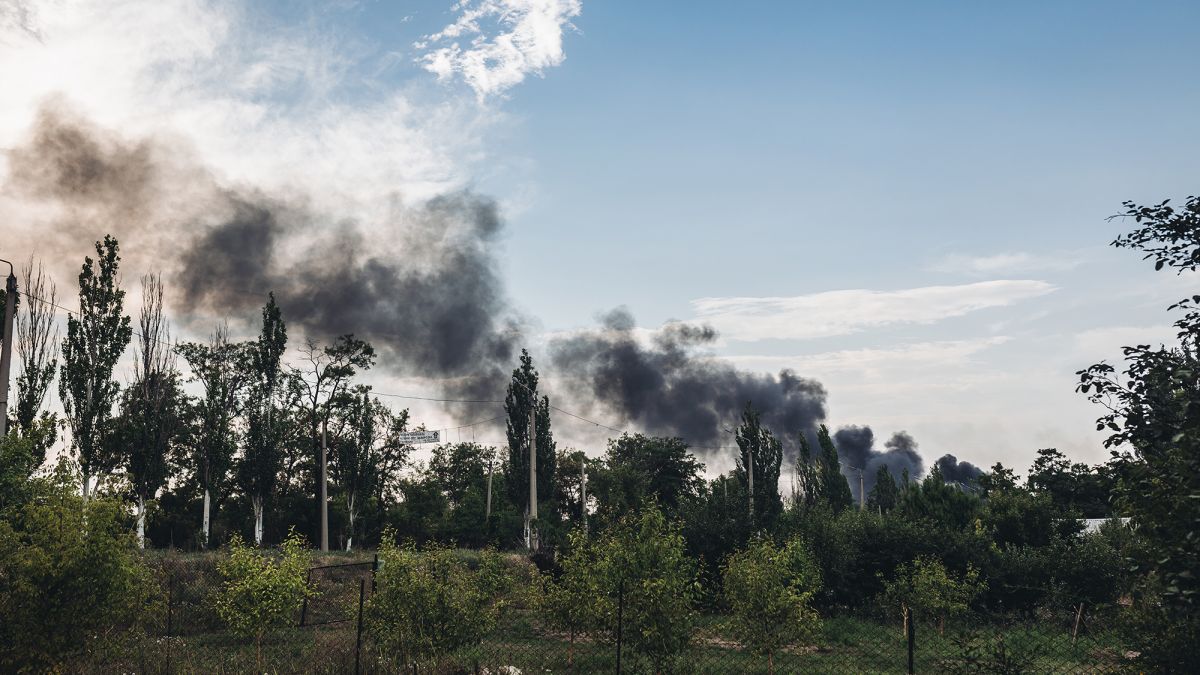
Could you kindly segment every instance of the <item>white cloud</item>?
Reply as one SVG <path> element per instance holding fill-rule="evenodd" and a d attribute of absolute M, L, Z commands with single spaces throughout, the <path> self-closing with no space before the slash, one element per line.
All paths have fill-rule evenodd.
<path fill-rule="evenodd" d="M 545 69 L 560 65 L 565 58 L 562 41 L 564 30 L 573 27 L 570 21 L 581 13 L 581 0 L 462 0 L 454 6 L 459 18 L 439 32 L 426 36 L 413 47 L 424 52 L 418 60 L 424 68 L 444 81 L 458 74 L 474 90 L 480 99 L 499 94 L 523 81 L 528 74 L 541 75 Z"/>
<path fill-rule="evenodd" d="M 957 253 L 948 255 L 928 267 L 932 271 L 953 274 L 961 274 L 977 276 L 985 276 L 997 274 L 1024 274 L 1028 273 L 1066 271 L 1077 267 L 1085 262 L 1082 257 L 1074 254 L 1052 255 L 1040 255 L 1023 252 L 997 254 L 986 256 L 973 256 Z"/>
<path fill-rule="evenodd" d="M 1043 281 L 1029 280 L 997 280 L 962 285 L 925 287 L 894 291 L 877 291 L 861 289 L 833 291 L 792 297 L 710 297 L 693 301 L 698 320 L 711 324 L 726 338 L 735 340 L 798 339 L 839 336 L 894 324 L 927 324 L 987 308 L 1006 306 L 1053 292 L 1057 287 Z"/>
<path fill-rule="evenodd" d="M 892 348 L 871 348 L 833 351 L 811 354 L 778 356 L 774 355 L 735 355 L 721 357 L 740 366 L 756 370 L 775 371 L 786 368 L 819 378 L 836 373 L 854 373 L 875 378 L 884 373 L 896 374 L 905 370 L 923 370 L 933 367 L 943 368 L 969 365 L 973 356 L 991 347 L 1009 342 L 1010 338 L 1004 335 L 978 339 L 913 343 Z"/>

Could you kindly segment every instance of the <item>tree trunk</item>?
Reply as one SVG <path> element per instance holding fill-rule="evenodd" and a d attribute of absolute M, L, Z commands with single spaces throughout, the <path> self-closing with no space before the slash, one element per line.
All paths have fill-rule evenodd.
<path fill-rule="evenodd" d="M 202 526 L 201 547 L 207 550 L 209 541 L 210 529 L 210 507 L 211 501 L 210 490 L 205 488 L 203 498 L 203 513 Z"/>
<path fill-rule="evenodd" d="M 84 471 L 82 478 L 82 497 L 84 506 L 86 507 L 89 497 L 89 485 L 91 477 L 88 471 Z"/>
<path fill-rule="evenodd" d="M 768 653 L 768 671 L 769 675 L 774 675 L 773 651 Z"/>
<path fill-rule="evenodd" d="M 139 548 L 145 550 L 145 520 L 146 514 L 144 497 L 139 494 L 138 499 L 137 537 Z"/>
<path fill-rule="evenodd" d="M 256 545 L 261 547 L 263 539 L 263 501 L 261 497 L 257 496 L 252 499 L 255 521 L 254 537 Z"/>

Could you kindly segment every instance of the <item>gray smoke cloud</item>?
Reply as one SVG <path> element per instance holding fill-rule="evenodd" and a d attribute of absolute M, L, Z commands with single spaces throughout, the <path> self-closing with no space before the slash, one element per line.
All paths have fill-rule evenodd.
<path fill-rule="evenodd" d="M 968 461 L 959 461 L 954 454 L 946 454 L 936 460 L 935 464 L 941 473 L 944 481 L 948 483 L 957 483 L 962 485 L 973 484 L 984 471 Z"/>
<path fill-rule="evenodd" d="M 697 353 L 695 349 L 714 342 L 717 333 L 710 327 L 674 322 L 666 325 L 654 335 L 651 345 L 644 345 L 636 338 L 634 318 L 623 307 L 602 315 L 599 328 L 551 341 L 550 350 L 554 371 L 571 390 L 578 401 L 590 401 L 619 418 L 622 423 L 632 423 L 652 434 L 679 436 L 695 446 L 729 445 L 732 439 L 722 429 L 734 426 L 748 401 L 762 413 L 763 424 L 785 440 L 802 433 L 811 437 L 825 416 L 826 391 L 820 383 L 784 370 L 776 376 L 740 371 L 729 364 Z"/>
<path fill-rule="evenodd" d="M 373 223 L 371 239 L 355 221 L 331 218 L 310 208 L 304 196 L 272 197 L 246 186 L 224 187 L 184 151 L 160 140 L 128 141 L 83 119 L 59 102 L 50 102 L 41 113 L 26 143 L 8 152 L 10 173 L 6 191 L 59 209 L 53 230 L 39 241 L 41 251 L 77 261 L 90 242 L 109 232 L 119 237 L 126 261 L 167 271 L 171 304 L 184 323 L 206 321 L 202 317 L 243 317 L 251 327 L 269 291 L 275 293 L 294 342 L 303 335 L 326 341 L 347 332 L 371 341 L 382 354 L 381 362 L 402 373 L 437 378 L 451 394 L 490 398 L 501 392 L 521 334 L 520 322 L 508 306 L 493 251 L 503 226 L 495 200 L 467 191 L 454 192 L 411 206 L 396 203 L 384 223 Z"/>
<path fill-rule="evenodd" d="M 901 479 L 906 469 L 911 479 L 918 479 L 923 471 L 924 463 L 917 451 L 918 444 L 909 433 L 902 431 L 896 432 L 885 442 L 883 451 L 874 448 L 874 433 L 870 427 L 850 425 L 839 429 L 833 434 L 834 444 L 838 451 L 843 473 L 847 477 L 855 501 L 860 499 L 859 478 L 857 469 L 862 469 L 864 488 L 868 494 L 874 487 L 879 467 L 885 467 L 898 483 Z"/>

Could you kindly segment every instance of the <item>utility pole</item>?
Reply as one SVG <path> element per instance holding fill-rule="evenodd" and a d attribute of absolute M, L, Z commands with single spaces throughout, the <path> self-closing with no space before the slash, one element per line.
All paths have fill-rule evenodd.
<path fill-rule="evenodd" d="M 586 510 L 587 506 L 586 483 L 586 456 L 581 455 L 581 512 L 581 517 L 583 529 L 585 534 L 587 533 L 587 515 Z"/>
<path fill-rule="evenodd" d="M 327 473 L 327 420 L 322 420 L 322 439 L 320 463 L 320 549 L 323 552 L 328 552 L 329 548 L 328 525 Z"/>
<path fill-rule="evenodd" d="M 753 524 L 754 508 L 754 476 L 753 465 L 754 461 L 753 454 L 753 447 L 748 445 L 747 450 L 748 459 L 747 466 L 749 499 L 748 500 L 748 507 L 751 524 Z"/>
<path fill-rule="evenodd" d="M 860 511 L 865 511 L 865 485 L 864 481 L 863 468 L 858 469 L 859 474 L 860 492 Z"/>
<path fill-rule="evenodd" d="M 3 343 L 0 352 L 0 437 L 7 434 L 8 399 L 13 335 L 13 320 L 16 309 L 17 297 L 17 281 L 12 263 L 5 260 L 0 261 L 9 264 L 10 272 L 7 278 L 5 306 L 3 322 Z"/>
<path fill-rule="evenodd" d="M 492 500 L 493 466 L 493 457 L 489 455 L 488 472 L 486 490 L 485 525 L 490 519 Z"/>
<path fill-rule="evenodd" d="M 531 391 L 531 401 L 529 421 L 529 446 L 530 458 L 529 465 L 530 469 L 529 480 L 530 491 L 529 504 L 528 547 L 531 552 L 537 548 L 537 538 L 535 528 L 535 522 L 537 518 L 537 468 L 536 445 L 536 420 L 537 402 L 536 397 Z"/>

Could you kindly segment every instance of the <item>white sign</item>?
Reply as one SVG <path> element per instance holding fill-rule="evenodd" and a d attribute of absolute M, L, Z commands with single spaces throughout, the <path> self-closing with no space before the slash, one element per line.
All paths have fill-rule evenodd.
<path fill-rule="evenodd" d="M 398 434 L 398 439 L 401 443 L 405 444 L 440 443 L 440 434 L 438 430 L 433 431 L 421 431 L 405 432 Z"/>

